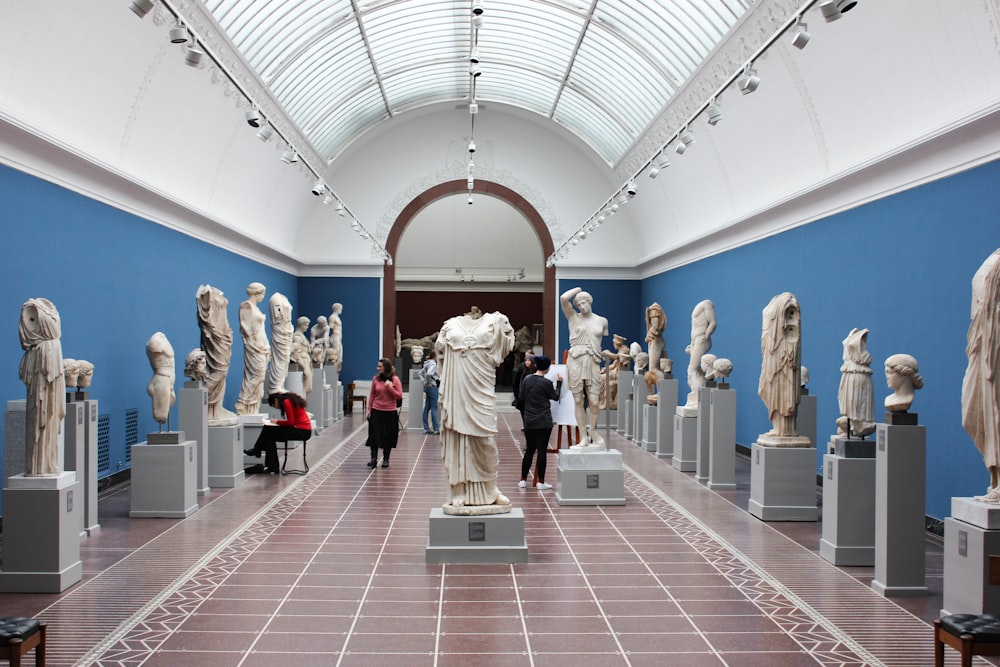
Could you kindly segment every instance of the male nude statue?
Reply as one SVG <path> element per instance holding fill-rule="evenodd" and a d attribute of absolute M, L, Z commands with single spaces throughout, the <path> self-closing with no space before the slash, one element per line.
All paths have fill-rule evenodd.
<path fill-rule="evenodd" d="M 685 404 L 685 408 L 698 408 L 698 389 L 705 386 L 706 379 L 701 366 L 701 357 L 710 351 L 712 345 L 711 336 L 716 327 L 716 320 L 713 302 L 709 300 L 703 300 L 696 305 L 692 313 L 691 336 L 691 341 L 686 350 L 690 356 L 687 378 L 690 390 Z"/>
<path fill-rule="evenodd" d="M 604 439 L 598 434 L 599 399 L 601 383 L 600 372 L 602 338 L 608 334 L 608 322 L 606 318 L 596 315 L 592 310 L 593 297 L 577 286 L 560 295 L 560 303 L 567 320 L 570 346 L 567 362 L 567 373 L 570 390 L 574 398 L 576 421 L 581 433 L 581 442 L 570 448 L 604 448 Z M 584 395 L 589 405 L 584 408 Z"/>

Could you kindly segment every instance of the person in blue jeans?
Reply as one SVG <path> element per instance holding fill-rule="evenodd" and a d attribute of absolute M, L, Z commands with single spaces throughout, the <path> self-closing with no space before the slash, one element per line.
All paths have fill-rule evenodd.
<path fill-rule="evenodd" d="M 440 428 L 438 402 L 438 386 L 440 381 L 435 352 L 430 350 L 424 360 L 422 368 L 418 375 L 421 380 L 425 397 L 422 417 L 422 421 L 425 434 L 440 434 Z M 431 419 L 427 420 L 429 415 Z"/>

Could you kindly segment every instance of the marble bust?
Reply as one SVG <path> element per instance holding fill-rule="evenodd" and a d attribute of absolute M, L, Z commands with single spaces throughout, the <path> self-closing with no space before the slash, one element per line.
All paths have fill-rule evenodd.
<path fill-rule="evenodd" d="M 74 389 L 78 387 L 78 381 L 80 370 L 79 363 L 75 359 L 63 357 L 63 371 L 66 389 Z"/>
<path fill-rule="evenodd" d="M 914 391 L 923 388 L 923 380 L 920 374 L 917 360 L 909 354 L 894 354 L 886 359 L 884 365 L 887 385 L 894 393 L 885 398 L 884 405 L 889 412 L 907 412 L 914 398 Z"/>
<path fill-rule="evenodd" d="M 77 379 L 77 388 L 82 389 L 89 388 L 92 383 L 94 371 L 94 366 L 91 362 L 84 360 L 77 360 L 77 363 L 79 371 Z"/>
<path fill-rule="evenodd" d="M 61 320 L 55 305 L 46 298 L 31 298 L 22 305 L 19 326 L 20 343 L 24 353 L 19 368 L 19 376 L 26 386 L 27 393 L 26 408 L 25 463 L 27 476 L 55 476 L 61 473 L 61 459 L 59 435 L 66 412 L 65 383 L 61 339 Z"/>
<path fill-rule="evenodd" d="M 424 348 L 420 346 L 412 346 L 410 349 L 411 359 L 414 366 L 416 366 L 421 363 L 424 355 Z"/>
<path fill-rule="evenodd" d="M 702 355 L 700 362 L 702 373 L 706 381 L 707 382 L 715 380 L 715 374 L 714 365 L 717 359 L 716 355 L 710 353 Z"/>
<path fill-rule="evenodd" d="M 152 400 L 152 413 L 155 421 L 161 425 L 169 422 L 170 410 L 176 399 L 174 389 L 175 373 L 173 348 L 166 337 L 162 332 L 155 332 L 146 343 L 146 352 L 149 362 L 154 374 L 147 386 L 147 392 Z"/>
<path fill-rule="evenodd" d="M 186 355 L 185 362 L 184 375 L 193 381 L 202 383 L 206 380 L 208 373 L 207 360 L 206 353 L 199 348 L 195 348 Z"/>
<path fill-rule="evenodd" d="M 713 377 L 722 384 L 727 381 L 733 370 L 733 364 L 731 360 L 726 358 L 717 358 L 713 364 Z"/>

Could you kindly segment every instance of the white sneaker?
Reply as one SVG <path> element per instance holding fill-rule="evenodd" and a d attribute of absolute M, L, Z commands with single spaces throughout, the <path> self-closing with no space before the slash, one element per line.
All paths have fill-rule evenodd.
<path fill-rule="evenodd" d="M 521 488 L 525 488 L 526 486 L 526 482 L 525 480 L 521 480 L 520 482 L 519 480 L 518 487 Z"/>
<path fill-rule="evenodd" d="M 548 483 L 543 482 L 539 482 L 536 486 L 536 489 L 540 490 L 544 490 L 551 489 L 552 485 Z"/>

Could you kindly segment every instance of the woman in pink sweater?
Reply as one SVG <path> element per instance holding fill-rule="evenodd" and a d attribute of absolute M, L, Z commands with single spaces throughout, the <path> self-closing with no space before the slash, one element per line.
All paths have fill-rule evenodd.
<path fill-rule="evenodd" d="M 368 402 L 368 420 L 369 424 L 368 445 L 371 450 L 371 458 L 367 467 L 376 467 L 378 448 L 383 450 L 382 468 L 388 468 L 391 450 L 397 446 L 399 427 L 399 418 L 397 410 L 402 400 L 402 385 L 400 379 L 394 374 L 393 365 L 389 359 L 383 357 L 377 364 L 378 374 L 372 379 Z"/>

